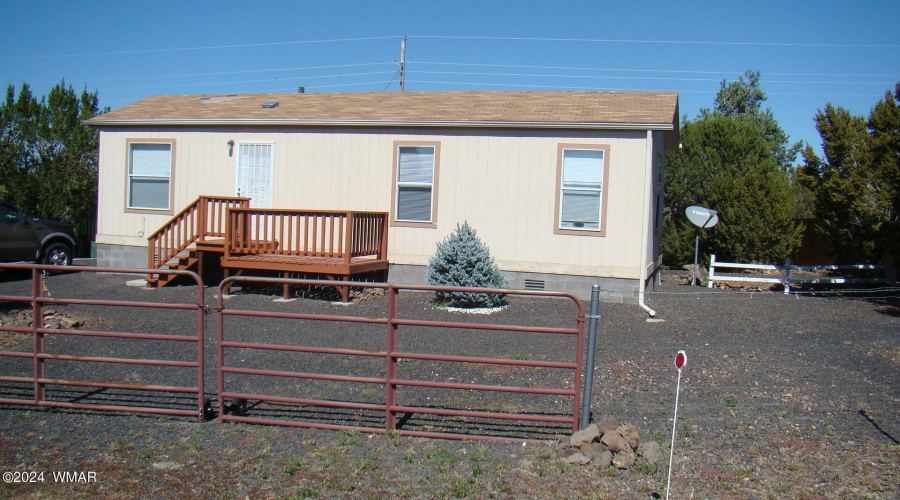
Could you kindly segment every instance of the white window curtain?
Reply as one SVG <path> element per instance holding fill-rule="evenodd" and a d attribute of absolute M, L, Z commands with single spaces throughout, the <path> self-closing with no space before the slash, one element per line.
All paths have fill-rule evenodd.
<path fill-rule="evenodd" d="M 401 146 L 399 149 L 398 160 L 396 221 L 432 222 L 432 203 L 433 195 L 435 147 L 409 147 Z"/>
<path fill-rule="evenodd" d="M 155 209 L 168 210 L 170 201 L 171 165 L 171 144 L 157 143 L 155 144 L 131 144 L 130 153 L 129 178 L 129 208 L 142 209 Z"/>
<path fill-rule="evenodd" d="M 563 152 L 560 222 L 560 228 L 574 229 L 599 230 L 601 217 L 603 180 L 604 174 L 604 150 L 582 150 L 568 149 Z"/>

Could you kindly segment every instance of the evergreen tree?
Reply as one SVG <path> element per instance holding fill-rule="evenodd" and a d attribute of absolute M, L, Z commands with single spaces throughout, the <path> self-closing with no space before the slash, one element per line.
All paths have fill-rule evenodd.
<path fill-rule="evenodd" d="M 819 158 L 810 146 L 805 150 L 802 183 L 815 197 L 815 213 L 820 221 L 820 228 L 830 252 L 841 262 L 855 263 L 866 262 L 877 262 L 887 255 L 900 258 L 900 165 L 900 82 L 892 95 L 890 91 L 873 108 L 868 119 L 852 115 L 848 110 L 830 103 L 815 116 L 816 125 L 822 139 L 824 158 Z"/>
<path fill-rule="evenodd" d="M 495 263 L 488 248 L 477 236 L 474 230 L 465 221 L 442 242 L 438 243 L 435 255 L 430 260 L 428 270 L 428 282 L 433 285 L 490 288 L 504 289 L 508 287 L 507 281 Z M 505 304 L 505 296 L 498 294 L 458 292 L 436 292 L 436 302 L 455 307 L 473 308 L 478 307 L 496 307 Z"/>
<path fill-rule="evenodd" d="M 51 88 L 49 95 L 37 101 L 27 84 L 23 85 L 17 97 L 13 85 L 8 85 L 6 99 L 0 106 L 0 195 L 21 209 L 36 216 L 69 221 L 77 224 L 96 213 L 97 168 L 98 162 L 98 133 L 83 123 L 100 112 L 98 94 L 84 91 L 79 95 L 63 81 Z"/>
<path fill-rule="evenodd" d="M 871 147 L 878 185 L 877 201 L 883 208 L 884 220 L 879 239 L 883 250 L 893 257 L 895 264 L 900 263 L 900 82 L 897 82 L 893 94 L 887 92 L 883 100 L 878 102 L 871 111 L 868 123 Z"/>
<path fill-rule="evenodd" d="M 725 260 L 772 262 L 781 262 L 798 248 L 802 231 L 794 222 L 795 203 L 791 185 L 790 166 L 800 145 L 790 145 L 787 137 L 778 125 L 769 109 L 761 110 L 765 95 L 759 87 L 759 73 L 749 71 L 737 82 L 723 82 L 712 109 L 704 109 L 694 121 L 685 119 L 681 128 L 682 148 L 668 153 L 662 250 L 665 262 L 671 265 L 679 265 L 693 261 L 695 227 L 686 220 L 685 211 L 688 206 L 699 205 L 718 210 L 721 223 L 701 233 L 705 248 Z"/>

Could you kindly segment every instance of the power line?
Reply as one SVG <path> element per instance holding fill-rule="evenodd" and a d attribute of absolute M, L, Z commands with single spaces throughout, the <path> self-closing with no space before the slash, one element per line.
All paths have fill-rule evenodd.
<path fill-rule="evenodd" d="M 602 71 L 631 72 L 650 72 L 684 74 L 711 74 L 734 75 L 743 75 L 744 71 L 717 71 L 654 69 L 624 68 L 569 67 L 565 66 L 512 65 L 506 64 L 464 63 L 420 61 L 410 61 L 413 64 L 457 66 L 492 67 L 542 69 L 567 70 Z M 812 76 L 833 77 L 900 78 L 900 74 L 880 74 L 876 75 L 854 74 L 808 73 L 795 73 L 765 72 L 764 75 L 789 76 Z"/>
<path fill-rule="evenodd" d="M 397 78 L 400 74 L 402 70 L 400 69 L 398 69 L 394 75 L 394 76 L 390 82 L 386 85 L 382 91 L 386 91 L 390 85 L 395 82 Z"/>
<path fill-rule="evenodd" d="M 650 40 L 628 39 L 590 39 L 568 38 L 512 37 L 423 35 L 414 35 L 407 38 L 458 40 L 524 41 L 558 42 L 599 43 L 667 44 L 682 45 L 762 46 L 777 47 L 851 48 L 900 48 L 898 44 L 842 44 L 808 43 L 750 42 L 737 42 L 690 40 Z M 89 57 L 119 55 L 128 55 L 226 49 L 282 46 L 291 45 L 397 39 L 405 38 L 401 35 L 384 36 L 274 42 L 209 46 L 184 47 L 160 49 L 149 49 L 87 53 L 0 57 L 0 61 L 60 58 Z"/>
<path fill-rule="evenodd" d="M 678 81 L 699 82 L 717 82 L 720 80 L 715 79 L 693 78 L 659 77 L 619 76 L 583 75 L 547 74 L 525 73 L 505 73 L 483 72 L 464 72 L 442 71 L 417 71 L 417 73 L 432 74 L 469 75 L 496 76 L 531 77 L 562 78 L 586 78 L 603 79 L 636 80 Z M 811 84 L 834 85 L 846 84 L 847 85 L 872 85 L 889 86 L 894 84 L 890 82 L 832 82 L 768 80 L 764 83 L 772 83 L 795 84 L 807 85 Z"/>
<path fill-rule="evenodd" d="M 609 91 L 654 91 L 660 89 L 638 89 L 631 87 L 568 86 L 550 85 L 522 84 L 475 82 L 445 81 L 427 80 L 407 80 L 408 82 L 415 83 L 442 85 L 475 86 L 513 88 L 549 89 L 568 90 Z M 784 93 L 766 92 L 767 96 L 779 95 L 794 96 L 821 97 L 882 97 L 882 94 L 861 94 L 839 93 Z M 676 91 L 682 94 L 716 94 L 719 89 L 702 90 L 680 89 L 666 89 Z"/>
<path fill-rule="evenodd" d="M 107 91 L 140 90 L 170 88 L 187 87 L 197 87 L 219 85 L 225 85 L 251 83 L 269 82 L 273 80 L 304 80 L 326 78 L 331 78 L 385 74 L 392 74 L 391 70 L 386 72 L 345 73 L 330 75 L 304 76 L 281 78 L 274 78 L 247 80 L 233 81 L 198 83 L 191 83 L 135 87 L 117 88 L 103 89 Z"/>
<path fill-rule="evenodd" d="M 285 71 L 295 71 L 319 69 L 330 69 L 348 67 L 356 67 L 382 65 L 396 65 L 397 63 L 393 61 L 385 62 L 348 64 L 284 68 L 244 70 L 238 71 L 199 73 L 186 74 L 164 75 L 135 76 L 129 77 L 99 78 L 70 78 L 69 80 L 83 82 L 120 81 L 127 80 L 155 79 L 170 78 L 181 78 L 207 76 L 216 76 L 240 74 Z M 58 83 L 45 81 L 36 83 Z"/>
<path fill-rule="evenodd" d="M 456 36 L 425 35 L 410 35 L 409 38 L 437 39 L 485 40 L 508 41 L 537 41 L 570 42 L 615 43 L 675 44 L 712 45 L 739 46 L 766 46 L 779 47 L 784 46 L 830 48 L 900 48 L 900 45 L 892 44 L 835 44 L 813 43 L 788 43 L 766 42 L 740 42 L 706 41 L 654 40 L 620 39 L 587 39 L 565 38 L 517 37 Z"/>
<path fill-rule="evenodd" d="M 380 37 L 365 37 L 336 39 L 295 41 L 263 43 L 208 46 L 189 47 L 162 49 L 152 49 L 124 51 L 72 54 L 42 55 L 32 56 L 0 57 L 0 60 L 17 60 L 61 58 L 105 56 L 116 55 L 127 55 L 176 52 L 210 50 L 240 48 L 263 47 L 318 43 L 323 43 L 377 40 L 403 38 L 399 36 L 382 36 Z"/>

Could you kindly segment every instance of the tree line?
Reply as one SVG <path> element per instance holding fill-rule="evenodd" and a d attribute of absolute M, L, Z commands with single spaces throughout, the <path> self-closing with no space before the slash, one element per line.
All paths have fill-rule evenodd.
<path fill-rule="evenodd" d="M 47 96 L 36 98 L 27 83 L 22 85 L 17 95 L 14 85 L 8 85 L 5 99 L 0 107 L 0 197 L 33 216 L 67 221 L 78 225 L 96 216 L 97 199 L 98 152 L 99 144 L 98 133 L 83 122 L 109 109 L 100 109 L 98 93 L 84 90 L 79 94 L 63 80 L 52 88 Z"/>
<path fill-rule="evenodd" d="M 703 248 L 723 261 L 781 263 L 799 249 L 804 228 L 800 220 L 815 217 L 828 252 L 844 263 L 874 263 L 889 257 L 898 262 L 900 248 L 900 83 L 871 109 L 868 120 L 830 103 L 814 117 L 825 154 L 820 159 L 811 145 L 791 142 L 768 108 L 762 109 L 767 97 L 760 87 L 760 72 L 748 71 L 736 82 L 723 81 L 712 108 L 702 109 L 695 119 L 684 118 L 681 127 L 681 147 L 668 153 L 662 243 L 664 263 L 677 266 L 692 262 L 697 229 L 685 218 L 685 209 L 694 204 L 718 210 L 721 223 L 702 232 Z M 802 163 L 794 164 L 800 154 Z"/>
<path fill-rule="evenodd" d="M 735 82 L 723 81 L 711 108 L 702 109 L 694 119 L 682 118 L 680 148 L 668 152 L 662 244 L 664 263 L 676 266 L 692 262 L 696 229 L 685 218 L 685 208 L 695 204 L 718 210 L 721 223 L 702 233 L 704 251 L 717 254 L 722 260 L 771 263 L 782 262 L 799 248 L 803 227 L 797 220 L 815 217 L 830 252 L 840 261 L 859 263 L 877 262 L 886 257 L 900 259 L 900 82 L 874 105 L 868 117 L 855 116 L 844 108 L 829 103 L 814 116 L 825 156 L 819 157 L 812 146 L 791 142 L 768 108 L 762 108 L 767 98 L 760 85 L 760 72 L 748 71 Z M 16 96 L 14 85 L 8 85 L 5 101 L 0 106 L 0 196 L 32 215 L 80 223 L 97 215 L 98 132 L 83 122 L 109 109 L 100 109 L 98 92 L 76 92 L 62 80 L 38 100 L 24 83 Z"/>

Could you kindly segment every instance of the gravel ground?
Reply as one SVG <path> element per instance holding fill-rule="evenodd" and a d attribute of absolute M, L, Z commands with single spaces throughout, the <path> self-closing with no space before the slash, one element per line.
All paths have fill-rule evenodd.
<path fill-rule="evenodd" d="M 634 305 L 602 304 L 592 411 L 594 418 L 610 416 L 635 424 L 642 436 L 658 440 L 668 453 L 677 374 L 672 362 L 678 349 L 686 349 L 690 360 L 682 375 L 671 498 L 900 498 L 900 311 L 895 298 L 847 293 L 803 293 L 787 296 L 773 292 L 687 287 L 678 273 L 667 273 L 663 285 L 647 299 L 659 314 L 651 320 Z M 0 497 L 31 498 L 652 498 L 666 495 L 667 463 L 647 464 L 624 471 L 559 463 L 548 444 L 462 441 L 199 420 L 195 418 L 0 404 L 0 470 L 35 482 L 0 482 Z M 401 350 L 559 361 L 570 361 L 575 346 L 570 336 L 502 333 L 489 334 L 401 327 Z M 231 340 L 265 337 L 267 342 L 293 344 L 301 331 L 306 345 L 382 350 L 384 325 L 227 317 L 225 326 Z M 575 307 L 568 301 L 512 298 L 508 308 L 490 315 L 469 315 L 434 309 L 426 294 L 411 294 L 400 303 L 402 317 L 562 327 L 574 326 Z M 80 329 L 185 335 L 198 326 L 195 312 L 70 305 L 51 308 L 84 322 Z M 51 276 L 46 283 L 52 297 L 195 303 L 198 291 L 190 287 L 151 289 L 124 286 L 132 276 L 78 274 Z M 404 378 L 556 387 L 571 384 L 571 372 L 408 361 L 398 368 Z M 336 355 L 272 354 L 233 349 L 225 353 L 230 365 L 353 376 L 383 377 L 382 362 Z M 47 352 L 187 360 L 197 355 L 195 344 L 50 335 Z M 401 404 L 565 413 L 572 400 L 449 391 L 408 390 L 400 393 Z M 47 377 L 192 386 L 197 372 L 120 364 L 47 361 Z M 225 379 L 229 389 L 273 395 L 378 402 L 383 391 L 370 384 L 314 381 L 297 386 L 288 380 L 235 375 Z M 227 308 L 380 317 L 385 313 L 383 296 L 344 307 L 314 297 L 279 303 L 280 288 L 243 290 L 225 301 Z M 56 386 L 49 393 L 55 401 L 101 402 L 190 409 L 197 405 L 190 397 Z M 564 436 L 568 430 L 561 426 L 500 425 L 492 421 L 457 422 L 416 415 L 404 429 L 446 430 L 548 439 Z M 377 415 L 251 404 L 250 415 L 310 419 L 337 424 L 378 425 Z M 206 319 L 206 393 L 215 398 L 215 316 L 214 312 Z M 28 294 L 30 284 L 22 275 L 0 272 L 0 295 Z M 28 351 L 31 336 L 0 332 L 0 351 Z M 0 374 L 24 376 L 31 365 L 19 358 L 1 357 Z M 0 382 L 0 398 L 29 397 L 31 388 L 12 382 Z M 56 481 L 53 472 L 84 472 L 68 481 Z M 0 302 L 3 321 L 20 305 Z M 214 306 L 215 289 L 206 289 L 206 302 Z"/>

